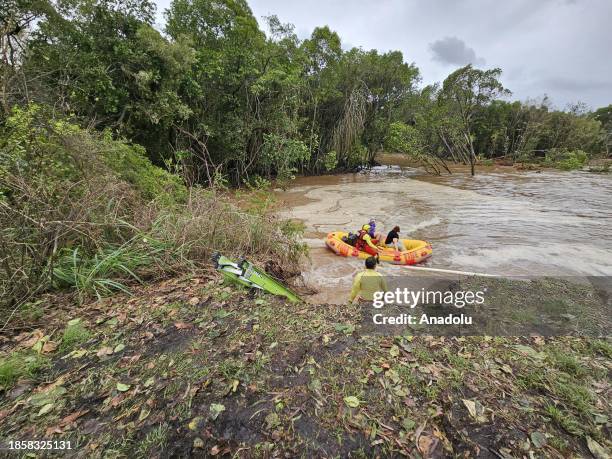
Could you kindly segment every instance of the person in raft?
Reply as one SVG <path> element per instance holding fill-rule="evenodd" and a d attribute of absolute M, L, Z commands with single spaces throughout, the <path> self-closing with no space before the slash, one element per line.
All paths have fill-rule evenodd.
<path fill-rule="evenodd" d="M 365 224 L 362 228 L 358 233 L 358 237 L 356 243 L 355 241 L 355 246 L 359 251 L 363 251 L 371 255 L 376 255 L 383 250 L 377 247 L 378 240 L 372 238 L 370 234 L 370 225 Z"/>
<path fill-rule="evenodd" d="M 373 301 L 375 292 L 380 291 L 386 292 L 388 289 L 386 281 L 382 275 L 376 271 L 376 267 L 378 264 L 378 257 L 370 256 L 365 261 L 365 269 L 357 274 L 354 279 L 352 289 L 350 295 L 349 302 L 354 302 L 358 301 L 369 302 Z"/>
<path fill-rule="evenodd" d="M 385 240 L 385 247 L 393 247 L 399 251 L 405 251 L 406 249 L 402 241 L 399 237 L 400 227 L 396 225 L 388 234 Z"/>
<path fill-rule="evenodd" d="M 382 235 L 379 231 L 379 233 L 376 232 L 376 220 L 373 218 L 371 218 L 368 223 L 370 227 L 369 232 L 370 237 L 375 240 L 379 241 L 382 239 Z"/>

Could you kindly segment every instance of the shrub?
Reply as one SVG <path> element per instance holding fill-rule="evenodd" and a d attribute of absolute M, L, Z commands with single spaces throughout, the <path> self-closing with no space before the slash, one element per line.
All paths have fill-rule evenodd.
<path fill-rule="evenodd" d="M 109 135 L 91 133 L 66 120 L 45 120 L 45 109 L 33 105 L 25 109 L 16 108 L 6 122 L 6 130 L 0 133 L 0 260 L 0 308 L 24 302 L 49 288 L 75 289 L 81 301 L 91 296 L 101 297 L 118 290 L 128 291 L 127 283 L 197 264 L 208 264 L 212 253 L 218 250 L 230 255 L 268 257 L 283 261 L 294 260 L 304 249 L 294 242 L 295 232 L 283 232 L 281 222 L 271 216 L 271 204 L 268 193 L 252 192 L 255 198 L 247 208 L 240 208 L 223 188 L 187 190 L 179 178 L 153 165 L 145 156 L 142 147 L 111 139 Z M 301 151 L 301 146 L 290 144 L 291 148 Z"/>
<path fill-rule="evenodd" d="M 582 168 L 588 160 L 588 156 L 587 153 L 581 150 L 569 150 L 565 148 L 553 148 L 546 153 L 545 164 L 550 166 L 569 171 Z"/>

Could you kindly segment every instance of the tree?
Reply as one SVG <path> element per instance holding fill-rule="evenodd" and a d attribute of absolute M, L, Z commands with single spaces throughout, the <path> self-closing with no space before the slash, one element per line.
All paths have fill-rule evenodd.
<path fill-rule="evenodd" d="M 485 107 L 497 98 L 512 94 L 509 90 L 505 89 L 499 80 L 502 70 L 498 68 L 487 70 L 474 69 L 471 64 L 457 70 L 449 75 L 443 82 L 439 100 L 447 108 L 449 115 L 457 120 L 456 124 L 468 150 L 468 159 L 472 175 L 474 175 L 476 156 L 474 145 L 474 132 L 476 119 Z"/>
<path fill-rule="evenodd" d="M 610 151 L 612 147 L 612 104 L 606 107 L 602 107 L 596 110 L 592 115 L 594 119 L 600 122 L 602 126 L 604 131 L 603 136 L 604 140 L 604 144 L 606 151 L 606 155 L 610 157 Z"/>

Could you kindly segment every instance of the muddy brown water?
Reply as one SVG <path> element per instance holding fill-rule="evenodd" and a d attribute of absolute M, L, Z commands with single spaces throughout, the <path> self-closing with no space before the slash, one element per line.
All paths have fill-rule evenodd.
<path fill-rule="evenodd" d="M 422 266 L 438 268 L 482 272 L 506 276 L 546 276 L 575 275 L 612 276 L 612 176 L 582 172 L 540 171 L 517 171 L 508 167 L 482 167 L 473 178 L 465 168 L 454 168 L 452 175 L 430 176 L 420 169 L 394 165 L 377 167 L 367 172 L 329 176 L 297 178 L 286 192 L 276 192 L 282 203 L 281 217 L 303 220 L 306 227 L 304 241 L 310 246 L 310 260 L 303 263 L 303 273 L 306 283 L 320 292 L 310 300 L 338 303 L 346 301 L 353 275 L 362 268 L 364 261 L 337 256 L 325 247 L 324 238 L 328 232 L 336 230 L 356 230 L 373 216 L 377 221 L 377 229 L 385 234 L 396 224 L 400 226 L 402 237 L 428 240 L 433 246 L 433 256 Z M 387 275 L 399 275 L 410 272 L 400 266 L 382 264 L 380 270 Z"/>

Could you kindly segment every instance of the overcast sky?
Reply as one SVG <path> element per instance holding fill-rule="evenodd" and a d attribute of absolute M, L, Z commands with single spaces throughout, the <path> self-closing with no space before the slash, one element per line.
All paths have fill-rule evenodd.
<path fill-rule="evenodd" d="M 569 103 L 583 101 L 593 108 L 612 104 L 612 0 L 315 0 L 248 0 L 253 12 L 262 26 L 262 16 L 276 14 L 282 22 L 292 22 L 299 37 L 307 38 L 316 26 L 327 25 L 339 34 L 346 49 L 356 45 L 365 49 L 402 50 L 406 62 L 414 62 L 420 69 L 424 84 L 440 81 L 457 67 L 470 63 L 482 68 L 501 67 L 503 84 L 513 92 L 513 97 L 521 100 L 539 98 L 547 93 L 556 107 L 563 108 Z M 163 23 L 162 11 L 169 6 L 170 0 L 157 0 L 159 23 Z"/>

